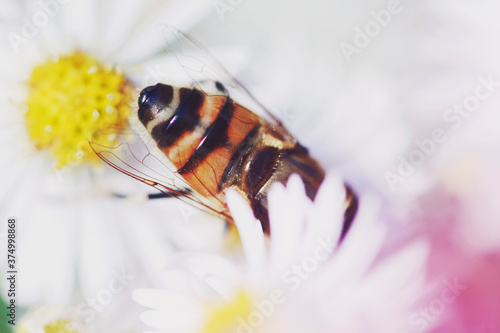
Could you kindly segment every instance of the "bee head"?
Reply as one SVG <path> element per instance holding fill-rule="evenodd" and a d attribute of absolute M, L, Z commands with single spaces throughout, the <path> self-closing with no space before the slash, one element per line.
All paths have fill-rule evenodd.
<path fill-rule="evenodd" d="M 139 96 L 138 103 L 139 108 L 138 113 L 139 120 L 146 126 L 151 121 L 161 116 L 163 118 L 172 116 L 173 112 L 169 106 L 173 98 L 173 87 L 169 85 L 158 83 L 158 84 L 144 88 Z"/>

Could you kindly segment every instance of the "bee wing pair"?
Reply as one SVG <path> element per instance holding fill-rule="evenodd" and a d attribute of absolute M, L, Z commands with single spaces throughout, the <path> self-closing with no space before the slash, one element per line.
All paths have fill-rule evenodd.
<path fill-rule="evenodd" d="M 228 221 L 232 220 L 225 204 L 214 194 L 212 198 L 200 194 L 177 172 L 175 167 L 156 146 L 156 144 L 143 129 L 134 131 L 128 128 L 106 128 L 97 133 L 89 142 L 93 150 L 103 161 L 117 170 L 162 192 L 165 197 L 175 197 L 197 208 Z M 167 54 L 175 58 L 177 70 L 171 73 L 171 80 L 175 81 L 176 85 L 192 87 L 201 91 L 207 96 L 225 96 L 238 101 L 254 111 L 274 125 L 281 126 L 280 121 L 276 118 L 237 80 L 201 45 L 191 37 L 169 25 L 162 25 L 161 30 L 166 42 L 165 49 Z M 120 143 L 115 146 L 109 146 L 101 143 L 103 138 L 110 135 L 119 135 Z M 137 119 L 137 113 L 132 116 Z"/>
<path fill-rule="evenodd" d="M 185 82 L 193 85 L 202 91 L 207 95 L 218 94 L 223 94 L 229 96 L 234 100 L 251 110 L 267 121 L 281 126 L 281 121 L 265 108 L 251 93 L 248 89 L 229 73 L 211 53 L 198 42 L 188 35 L 169 25 L 162 25 L 161 30 L 166 42 L 165 48 L 167 52 L 175 57 L 179 66 L 180 71 L 179 76 L 183 76 L 184 80 L 180 78 L 181 82 Z"/>
<path fill-rule="evenodd" d="M 145 88 L 141 93 L 136 121 L 143 123 L 138 128 L 144 143 L 137 140 L 127 141 L 114 147 L 99 144 L 98 137 L 91 141 L 92 148 L 105 162 L 116 169 L 161 191 L 167 196 L 176 197 L 227 221 L 232 221 L 225 200 L 225 189 L 234 188 L 246 197 L 256 217 L 260 220 L 265 231 L 270 232 L 267 198 L 271 187 L 276 182 L 285 184 L 291 174 L 298 174 L 304 183 L 307 196 L 313 201 L 325 175 L 324 170 L 295 139 L 274 116 L 270 113 L 200 45 L 190 37 L 169 26 L 163 26 L 162 31 L 166 40 L 166 51 L 175 57 L 178 69 L 175 85 L 161 83 Z M 357 209 L 356 195 L 346 186 L 346 207 L 343 234 L 348 230 Z"/>
<path fill-rule="evenodd" d="M 232 220 L 230 216 L 224 209 L 218 210 L 214 208 L 211 202 L 202 196 L 198 195 L 183 178 L 178 176 L 169 162 L 158 152 L 156 148 L 149 146 L 139 137 L 139 135 L 130 129 L 120 128 L 108 128 L 97 132 L 89 143 L 96 154 L 107 164 L 120 172 L 156 189 L 162 193 L 159 194 L 149 195 L 149 198 L 163 198 L 174 197 L 194 207 L 228 221 Z M 105 137 L 111 135 L 118 135 L 120 143 L 114 146 L 101 143 L 105 141 Z M 128 197 L 121 193 L 113 192 L 113 195 L 120 197 Z"/>

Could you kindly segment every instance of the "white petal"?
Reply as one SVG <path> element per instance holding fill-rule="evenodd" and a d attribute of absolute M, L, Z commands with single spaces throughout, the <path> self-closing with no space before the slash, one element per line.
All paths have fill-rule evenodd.
<path fill-rule="evenodd" d="M 272 270 L 271 274 L 279 274 L 289 267 L 292 261 L 303 253 L 301 241 L 305 228 L 306 217 L 310 206 L 310 199 L 306 196 L 303 183 L 301 179 L 298 175 L 292 175 L 289 179 L 286 190 L 281 184 L 274 184 L 269 193 L 268 199 L 270 222 L 271 235 L 270 250 L 270 266 Z"/>
<path fill-rule="evenodd" d="M 160 286 L 162 282 L 161 273 L 165 267 L 174 250 L 163 233 L 159 233 L 155 219 L 148 219 L 144 212 L 144 204 L 130 203 L 123 202 L 118 205 L 113 205 L 110 209 L 117 212 L 117 218 L 119 225 L 119 229 L 123 232 L 115 237 L 123 237 L 122 241 L 128 244 L 126 251 L 132 256 L 136 256 L 140 258 L 141 274 L 148 278 L 152 285 Z"/>
<path fill-rule="evenodd" d="M 393 254 L 383 262 L 377 265 L 375 269 L 371 271 L 369 277 L 365 279 L 363 288 L 375 291 L 381 295 L 388 295 L 392 294 L 399 295 L 390 301 L 398 305 L 394 307 L 411 306 L 412 302 L 415 302 L 422 292 L 421 288 L 424 282 L 426 261 L 429 251 L 429 244 L 420 240 L 407 245 Z"/>
<path fill-rule="evenodd" d="M 160 311 L 148 311 L 142 313 L 140 317 L 143 322 L 153 328 L 168 332 L 176 332 L 180 333 L 187 332 L 195 332 L 202 324 L 204 319 L 188 313 L 183 315 Z"/>
<path fill-rule="evenodd" d="M 19 280 L 19 285 L 26 287 L 19 289 L 19 300 L 21 304 L 29 304 L 34 301 L 42 301 L 49 304 L 56 304 L 68 300 L 74 289 L 74 273 L 75 249 L 72 243 L 72 238 L 74 234 L 74 226 L 70 221 L 75 218 L 71 209 L 62 207 L 56 203 L 44 203 L 32 207 L 34 215 L 30 217 L 29 228 L 24 227 L 27 221 L 20 217 L 18 223 L 18 230 L 19 244 L 18 248 Z"/>
<path fill-rule="evenodd" d="M 102 59 L 109 62 L 113 60 L 119 61 L 119 59 L 113 58 L 113 54 L 125 43 L 130 39 L 135 24 L 137 24 L 137 20 L 141 18 L 141 14 L 144 8 L 151 4 L 151 1 L 141 1 L 125 0 L 121 1 L 115 0 L 110 1 L 99 1 L 96 13 L 96 28 L 99 34 L 94 47 Z"/>
<path fill-rule="evenodd" d="M 12 32 L 13 27 L 14 27 L 19 23 L 18 18 L 22 16 L 22 9 L 20 5 L 19 1 L 13 0 L 5 0 L 0 2 L 0 22 L 2 22 L 0 29 L 0 32 L 5 33 L 4 37 L 7 33 Z"/>
<path fill-rule="evenodd" d="M 266 249 L 264 239 L 264 235 L 261 223 L 255 218 L 251 209 L 245 200 L 235 191 L 230 189 L 226 193 L 227 203 L 236 224 L 247 260 L 247 264 L 249 268 L 249 272 L 251 276 L 257 279 L 262 278 L 266 263 Z"/>
<path fill-rule="evenodd" d="M 100 290 L 108 285 L 109 280 L 113 271 L 121 269 L 125 264 L 116 254 L 121 252 L 116 247 L 113 241 L 112 232 L 112 225 L 116 217 L 108 211 L 106 206 L 103 207 L 101 202 L 93 201 L 82 205 L 79 224 L 79 253 L 80 257 L 79 263 L 81 283 L 86 296 L 93 296 Z"/>
<path fill-rule="evenodd" d="M 325 237 L 329 236 L 333 240 L 338 240 L 340 236 L 343 225 L 345 201 L 345 187 L 340 176 L 333 173 L 328 173 L 325 179 L 319 189 L 315 199 L 313 209 L 309 215 L 307 225 L 307 233 L 305 236 L 305 251 L 310 253 L 317 244 L 318 237 Z"/>
<path fill-rule="evenodd" d="M 378 202 L 366 193 L 361 199 L 357 216 L 350 231 L 336 252 L 331 261 L 326 263 L 327 268 L 322 275 L 322 279 L 328 279 L 323 283 L 333 285 L 340 285 L 343 283 L 354 283 L 364 275 L 372 264 L 382 245 L 386 234 L 386 229 L 384 225 L 376 220 L 378 209 Z"/>
<path fill-rule="evenodd" d="M 143 305 L 152 309 L 179 314 L 191 314 L 195 316 L 202 316 L 206 310 L 204 305 L 195 298 L 182 294 L 166 290 L 150 289 L 138 289 L 133 292 L 132 296 L 135 301 Z"/>
<path fill-rule="evenodd" d="M 218 255 L 202 254 L 188 255 L 183 258 L 183 265 L 196 275 L 205 284 L 205 288 L 208 287 L 219 296 L 229 301 L 233 296 L 234 292 L 241 284 L 244 277 L 241 272 L 232 262 Z"/>
<path fill-rule="evenodd" d="M 60 9 L 59 8 L 60 13 L 56 14 L 61 20 L 60 24 L 61 30 L 59 30 L 61 37 L 69 41 L 74 41 L 76 49 L 77 48 L 83 49 L 88 52 L 96 51 L 92 48 L 99 34 L 99 33 L 96 14 L 99 8 L 99 1 L 95 0 L 73 0 L 68 3 L 63 5 L 59 5 Z"/>
<path fill-rule="evenodd" d="M 212 5 L 211 1 L 205 0 L 174 0 L 161 2 L 155 1 L 144 1 L 140 3 L 146 3 L 140 10 L 136 9 L 132 14 L 135 19 L 133 29 L 125 33 L 126 39 L 120 45 L 122 46 L 113 53 L 113 58 L 117 61 L 125 63 L 129 63 L 136 62 L 163 49 L 166 42 L 163 35 L 158 33 L 157 25 L 162 24 L 168 24 L 174 26 L 182 31 L 186 31 L 209 12 Z"/>
<path fill-rule="evenodd" d="M 373 331 L 373 328 L 381 328 L 381 331 L 403 331 L 408 326 L 411 310 L 422 295 L 425 273 L 424 269 L 428 248 L 424 242 L 418 241 L 393 254 L 385 261 L 378 265 L 357 283 L 353 283 L 331 286 L 330 291 L 322 294 L 324 300 L 320 311 L 328 318 L 332 312 L 341 311 L 343 316 L 333 317 L 329 320 L 335 330 L 344 329 L 355 332 Z"/>

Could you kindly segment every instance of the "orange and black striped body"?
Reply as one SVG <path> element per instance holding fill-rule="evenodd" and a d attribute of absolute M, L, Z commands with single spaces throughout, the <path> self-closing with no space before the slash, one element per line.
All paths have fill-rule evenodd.
<path fill-rule="evenodd" d="M 165 156 L 173 163 L 178 173 L 201 195 L 211 200 L 214 209 L 226 212 L 225 193 L 226 188 L 235 188 L 248 198 L 255 215 L 262 223 L 264 230 L 269 231 L 269 222 L 267 204 L 267 197 L 270 186 L 276 181 L 285 184 L 291 174 L 296 173 L 300 175 L 305 185 L 307 195 L 313 200 L 324 177 L 324 170 L 281 124 L 272 125 L 257 115 L 234 101 L 224 93 L 224 87 L 219 83 L 219 93 L 207 94 L 198 89 L 193 88 L 175 87 L 159 83 L 143 90 L 139 99 L 138 117 Z M 357 199 L 347 186 L 347 194 L 345 232 L 349 227 L 357 207 Z"/>

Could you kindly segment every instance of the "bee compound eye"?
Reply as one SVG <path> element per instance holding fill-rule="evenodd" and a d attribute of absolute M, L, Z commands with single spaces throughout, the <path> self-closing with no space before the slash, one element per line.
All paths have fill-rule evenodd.
<path fill-rule="evenodd" d="M 156 86 L 151 86 L 144 88 L 141 92 L 140 96 L 138 100 L 138 105 L 140 108 L 144 104 L 155 87 Z"/>

